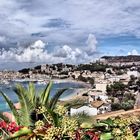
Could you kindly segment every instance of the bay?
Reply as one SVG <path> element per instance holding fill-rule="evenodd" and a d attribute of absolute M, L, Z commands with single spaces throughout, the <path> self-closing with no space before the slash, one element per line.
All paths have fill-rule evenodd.
<path fill-rule="evenodd" d="M 51 97 L 55 94 L 57 90 L 64 88 L 68 88 L 68 90 L 64 92 L 64 94 L 59 98 L 61 99 L 65 98 L 65 99 L 70 97 L 71 95 L 75 94 L 75 90 L 78 88 L 84 88 L 85 86 L 84 84 L 76 82 L 71 82 L 67 81 L 63 82 L 64 81 L 60 81 L 58 82 L 54 82 L 52 88 L 51 93 Z M 0 90 L 5 93 L 6 93 L 7 96 L 15 103 L 19 102 L 18 101 L 17 97 L 13 90 L 13 89 L 17 83 L 19 83 L 23 85 L 23 86 L 27 88 L 28 83 L 29 83 L 28 81 L 24 81 L 18 82 L 13 81 L 8 84 L 1 84 L 0 86 Z M 9 111 L 9 108 L 7 104 L 2 96 L 0 96 L 0 112 L 7 111 Z M 43 91 L 43 90 L 46 86 L 47 84 L 35 82 L 35 87 L 38 94 L 40 92 L 38 91 Z"/>

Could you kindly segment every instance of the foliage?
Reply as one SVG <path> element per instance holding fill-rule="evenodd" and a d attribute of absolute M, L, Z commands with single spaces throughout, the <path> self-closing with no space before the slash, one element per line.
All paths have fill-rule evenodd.
<path fill-rule="evenodd" d="M 114 82 L 113 84 L 109 85 L 107 85 L 107 90 L 106 90 L 108 95 L 115 97 L 118 95 L 118 92 L 122 92 L 122 94 L 125 90 L 126 86 L 121 82 Z"/>
<path fill-rule="evenodd" d="M 74 114 L 74 115 L 70 117 L 77 119 L 79 123 L 80 121 L 81 125 L 84 125 L 82 124 L 86 122 L 87 124 L 87 122 L 91 124 L 92 126 L 93 121 L 92 117 L 87 114 L 85 112 Z"/>
<path fill-rule="evenodd" d="M 99 132 L 100 129 L 102 132 L 100 136 L 100 139 L 103 140 L 113 140 L 111 139 L 116 140 L 137 140 L 139 136 L 140 126 L 140 122 L 136 116 L 127 116 L 123 117 L 125 116 L 119 117 L 119 116 L 115 118 L 110 119 L 112 118 L 106 119 L 108 120 L 98 122 L 98 125 L 97 123 L 96 128 Z"/>
<path fill-rule="evenodd" d="M 58 99 L 61 95 L 67 89 L 62 89 L 56 93 L 56 95 L 50 99 L 50 92 L 52 85 L 51 81 L 40 95 L 36 94 L 34 85 L 32 84 L 29 85 L 28 89 L 26 89 L 20 85 L 17 86 L 15 90 L 18 96 L 21 108 L 18 112 L 11 101 L 2 91 L 1 94 L 7 102 L 13 112 L 16 122 L 9 122 L 1 113 L 0 118 L 1 118 L 0 125 L 0 135 L 3 139 L 12 140 L 31 140 L 35 139 L 42 140 L 100 140 L 140 140 L 140 122 L 138 118 L 134 116 L 130 116 L 110 118 L 106 120 L 100 121 L 93 125 L 93 119 L 86 114 L 78 114 L 74 116 L 69 116 L 67 110 L 70 106 L 81 105 L 82 101 L 76 101 L 71 104 L 65 104 L 65 106 L 59 105 L 57 103 Z M 23 124 L 24 120 L 21 115 L 25 117 L 25 121 L 29 121 Z M 128 106 L 133 102 L 129 101 Z M 25 115 L 21 112 L 24 111 Z M 126 104 L 123 105 L 126 106 Z"/>
<path fill-rule="evenodd" d="M 79 82 L 80 81 L 87 82 L 91 84 L 93 86 L 95 82 L 95 79 L 92 77 L 83 77 L 81 73 L 78 77 Z"/>
<path fill-rule="evenodd" d="M 134 108 L 134 104 L 135 104 L 134 100 L 128 100 L 124 101 L 124 100 L 120 103 L 112 103 L 111 106 L 111 110 L 114 111 L 122 109 L 127 110 L 133 109 Z"/>
<path fill-rule="evenodd" d="M 105 65 L 98 63 L 93 63 L 91 64 L 82 64 L 78 65 L 78 66 L 77 70 L 81 71 L 84 70 L 88 70 L 92 72 L 96 71 L 105 72 L 107 67 L 107 65 Z"/>
<path fill-rule="evenodd" d="M 88 81 L 87 78 L 83 77 L 81 73 L 78 77 L 79 82 L 80 81 L 87 82 Z"/>
<path fill-rule="evenodd" d="M 19 111 L 17 110 L 16 109 L 13 102 L 6 96 L 6 94 L 1 91 L 0 92 L 0 93 L 4 98 L 8 104 L 10 108 L 17 125 L 27 127 L 34 127 L 36 121 L 37 121 L 40 119 L 45 119 L 44 110 L 47 110 L 49 116 L 50 115 L 52 118 L 54 126 L 58 124 L 57 117 L 55 116 L 57 116 L 55 112 L 53 112 L 54 109 L 60 96 L 63 94 L 66 89 L 63 89 L 59 90 L 50 100 L 50 93 L 52 85 L 52 82 L 50 82 L 46 87 L 43 92 L 39 93 L 41 94 L 36 94 L 35 88 L 33 84 L 31 82 L 26 90 L 22 85 L 18 84 L 14 89 L 15 92 L 18 98 L 20 106 L 20 110 Z M 7 118 L 2 115 L 2 113 L 0 113 L 0 118 L 3 120 L 7 121 Z M 40 113 L 37 112 L 39 111 Z"/>

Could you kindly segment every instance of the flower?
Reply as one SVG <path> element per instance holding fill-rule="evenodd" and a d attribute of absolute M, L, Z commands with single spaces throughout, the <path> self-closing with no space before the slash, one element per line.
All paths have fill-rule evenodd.
<path fill-rule="evenodd" d="M 41 114 L 45 112 L 46 112 L 46 108 L 43 106 L 41 106 L 36 109 L 37 114 Z"/>
<path fill-rule="evenodd" d="M 43 125 L 44 127 L 44 122 L 40 120 L 35 123 L 36 129 L 42 129 Z"/>
<path fill-rule="evenodd" d="M 0 128 L 2 129 L 6 129 L 7 125 L 8 124 L 4 121 L 0 121 Z"/>
<path fill-rule="evenodd" d="M 64 106 L 60 105 L 57 105 L 54 111 L 55 111 L 55 113 L 59 114 L 61 116 L 65 115 L 67 111 L 67 110 Z"/>
<path fill-rule="evenodd" d="M 18 126 L 15 122 L 10 122 L 7 126 L 7 128 L 6 128 L 8 132 L 14 133 L 19 130 L 21 130 L 19 129 L 23 127 L 22 126 Z"/>
<path fill-rule="evenodd" d="M 59 127 L 55 127 L 53 126 L 49 128 L 48 129 L 46 132 L 46 136 L 45 134 L 43 140 L 56 140 L 61 138 L 62 136 L 62 129 Z"/>

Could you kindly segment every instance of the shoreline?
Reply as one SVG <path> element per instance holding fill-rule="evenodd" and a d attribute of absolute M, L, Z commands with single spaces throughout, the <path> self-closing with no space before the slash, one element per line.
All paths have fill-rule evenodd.
<path fill-rule="evenodd" d="M 85 83 L 85 82 L 71 79 L 52 79 L 53 82 L 59 82 L 57 83 L 62 82 L 66 82 L 77 83 L 81 84 L 86 88 L 91 88 L 91 85 L 89 83 Z"/>
<path fill-rule="evenodd" d="M 54 82 L 58 81 L 56 82 L 63 82 L 61 81 L 66 82 L 78 83 L 84 86 L 83 88 L 78 88 L 74 89 L 74 92 L 67 96 L 59 99 L 62 101 L 71 100 L 72 99 L 76 99 L 78 97 L 82 96 L 82 94 L 86 92 L 90 89 L 91 89 L 91 84 L 86 83 L 82 81 L 80 81 L 69 79 L 53 79 Z"/>
<path fill-rule="evenodd" d="M 34 82 L 38 84 L 42 83 L 40 84 L 46 84 L 50 81 L 53 81 L 55 83 L 62 83 L 60 82 L 67 83 L 68 82 L 81 84 L 82 85 L 86 88 L 91 88 L 91 84 L 83 82 L 84 81 L 80 81 L 72 79 L 67 79 L 69 78 L 65 79 L 32 79 L 28 78 L 30 79 L 15 79 L 11 81 L 16 82 Z"/>
<path fill-rule="evenodd" d="M 85 83 L 85 82 L 72 79 L 66 78 L 68 79 L 51 79 L 51 82 L 52 81 L 57 84 L 62 83 L 72 83 L 79 84 L 79 87 L 75 88 L 73 92 L 72 92 L 68 95 L 64 97 L 60 98 L 60 100 L 68 100 L 74 98 L 78 97 L 77 96 L 77 95 L 81 95 L 81 91 L 83 94 L 84 90 L 86 93 L 87 89 L 90 89 L 91 87 L 92 86 L 88 83 Z M 42 84 L 43 85 L 47 85 L 47 84 L 50 80 L 50 79 L 45 79 L 47 80 L 43 79 L 38 79 L 40 80 L 34 79 L 30 79 L 31 78 L 27 79 L 15 79 L 11 81 L 14 82 L 22 82 L 20 83 L 25 82 L 34 82 L 38 85 Z M 10 83 L 9 81 L 8 86 Z M 7 85 L 6 83 L 5 85 Z"/>
<path fill-rule="evenodd" d="M 60 101 L 63 101 L 72 100 L 82 96 L 82 94 L 87 92 L 89 89 L 90 88 L 78 88 L 76 89 L 75 90 L 75 91 L 69 95 L 65 97 L 61 98 L 60 97 Z"/>

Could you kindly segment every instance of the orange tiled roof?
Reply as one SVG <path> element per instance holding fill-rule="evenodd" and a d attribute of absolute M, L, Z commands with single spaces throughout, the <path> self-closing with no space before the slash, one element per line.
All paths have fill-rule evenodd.
<path fill-rule="evenodd" d="M 94 101 L 90 103 L 92 107 L 98 108 L 102 106 L 104 103 L 104 101 Z"/>

